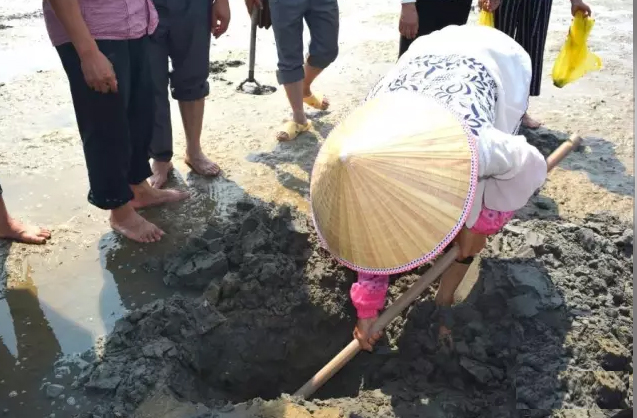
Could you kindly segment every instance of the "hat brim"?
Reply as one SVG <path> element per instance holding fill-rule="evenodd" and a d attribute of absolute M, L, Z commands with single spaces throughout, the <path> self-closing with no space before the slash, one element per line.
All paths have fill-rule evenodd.
<path fill-rule="evenodd" d="M 310 189 L 312 218 L 322 245 L 342 264 L 353 270 L 373 274 L 396 274 L 413 269 L 434 259 L 450 244 L 463 227 L 473 205 L 478 179 L 478 155 L 475 138 L 471 131 L 444 103 L 410 92 L 398 92 L 380 96 L 367 102 L 347 117 L 330 135 L 321 149 L 314 165 Z M 423 153 L 432 157 L 428 161 L 439 161 L 441 153 L 448 157 L 452 151 L 458 154 L 456 160 L 447 158 L 435 173 L 421 171 L 408 182 L 420 181 L 419 185 L 399 190 L 402 186 L 396 180 L 396 171 L 404 179 L 409 170 L 408 165 L 415 163 L 408 153 L 390 152 L 384 141 L 415 153 L 417 140 L 395 139 L 411 131 L 417 133 L 420 125 L 434 129 L 418 138 L 425 138 L 420 145 L 428 150 Z M 389 188 L 386 196 L 368 196 L 381 188 L 359 179 L 358 183 L 352 180 L 363 175 L 371 176 L 370 166 L 385 168 L 382 179 L 390 181 L 394 189 Z M 458 177 L 448 190 L 440 187 L 428 196 L 408 194 L 425 183 L 436 184 L 432 179 L 444 169 L 446 178 L 452 173 Z M 433 220 L 409 208 L 412 218 L 402 215 L 402 221 L 394 219 L 384 225 L 381 217 L 376 215 L 374 210 L 384 211 L 388 205 L 403 213 L 409 203 L 425 202 L 421 207 Z M 453 204 L 436 198 L 454 190 Z M 391 130 L 382 130 L 383 122 L 389 122 L 394 117 Z M 453 131 L 454 135 L 436 138 L 436 133 Z M 363 137 L 373 131 L 372 145 Z M 387 168 L 390 160 L 395 167 L 390 173 Z M 344 165 L 343 155 L 353 159 Z M 394 135 L 389 140 L 383 139 L 383 135 Z M 395 128 L 400 132 L 395 135 L 391 133 Z M 428 114 L 431 120 L 422 121 Z M 447 137 L 450 145 L 445 149 Z M 390 199 L 393 194 L 396 202 Z"/>

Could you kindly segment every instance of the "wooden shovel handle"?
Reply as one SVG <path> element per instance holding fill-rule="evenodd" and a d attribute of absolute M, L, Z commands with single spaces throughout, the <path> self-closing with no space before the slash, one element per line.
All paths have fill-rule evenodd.
<path fill-rule="evenodd" d="M 459 254 L 459 247 L 455 244 L 451 249 L 433 264 L 416 282 L 382 313 L 371 329 L 372 334 L 382 330 L 406 308 L 452 264 Z M 310 396 L 348 363 L 361 349 L 357 339 L 353 339 L 348 345 L 299 389 L 292 395 L 304 399 Z M 569 140 L 564 142 L 547 158 L 547 172 L 549 172 L 573 150 L 581 144 L 583 138 L 574 134 Z"/>
<path fill-rule="evenodd" d="M 556 166 L 572 151 L 577 148 L 581 145 L 582 139 L 579 135 L 573 134 L 568 140 L 564 142 L 552 153 L 548 156 L 546 160 L 547 164 L 547 171 L 549 172 Z"/>
<path fill-rule="evenodd" d="M 421 277 L 390 306 L 382 313 L 372 327 L 371 334 L 382 330 L 407 307 L 420 296 L 421 293 L 437 279 L 454 261 L 457 258 L 459 251 L 458 247 L 454 245 L 451 249 L 432 265 Z M 317 390 L 344 366 L 361 350 L 360 345 L 357 339 L 353 339 L 348 345 L 320 370 L 293 395 L 299 397 L 306 398 L 312 394 Z"/>

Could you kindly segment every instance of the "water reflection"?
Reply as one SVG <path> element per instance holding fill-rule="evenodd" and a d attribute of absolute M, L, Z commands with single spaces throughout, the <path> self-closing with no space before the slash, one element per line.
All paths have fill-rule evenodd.
<path fill-rule="evenodd" d="M 8 321 L 3 321 L 2 344 L 0 344 L 0 404 L 7 406 L 9 410 L 33 399 L 34 394 L 30 393 L 33 387 L 33 382 L 40 381 L 45 377 L 61 351 L 58 341 L 46 318 L 38 297 L 38 291 L 33 282 L 28 261 L 25 262 L 23 273 L 19 279 L 8 284 L 2 302 L 4 306 L 3 311 L 9 315 Z M 12 324 L 13 332 L 5 332 Z M 5 341 L 9 342 L 8 346 Z"/>

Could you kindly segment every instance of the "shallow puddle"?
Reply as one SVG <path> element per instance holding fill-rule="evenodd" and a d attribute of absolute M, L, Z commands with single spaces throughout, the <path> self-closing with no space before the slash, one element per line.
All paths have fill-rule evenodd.
<path fill-rule="evenodd" d="M 74 393 L 69 387 L 77 370 L 61 375 L 55 371 L 55 362 L 60 359 L 68 360 L 96 346 L 99 353 L 100 339 L 111 331 L 116 321 L 129 310 L 176 293 L 191 294 L 189 290 L 170 288 L 164 284 L 162 261 L 184 244 L 190 235 L 198 234 L 212 217 L 225 217 L 232 205 L 247 195 L 246 185 L 257 200 L 265 199 L 288 203 L 305 209 L 307 202 L 301 194 L 307 191 L 287 187 L 275 180 L 264 153 L 247 164 L 263 174 L 255 181 L 253 170 L 234 170 L 232 180 L 222 178 L 211 180 L 189 175 L 186 167 L 177 163 L 177 174 L 171 181 L 173 187 L 188 187 L 192 195 L 188 201 L 167 207 L 145 210 L 142 214 L 168 232 L 164 240 L 151 246 L 144 246 L 126 241 L 109 230 L 105 214 L 89 205 L 86 200 L 87 181 L 85 168 L 80 165 L 50 168 L 47 182 L 38 175 L 21 175 L 2 178 L 4 196 L 7 206 L 23 220 L 51 227 L 54 237 L 48 246 L 34 248 L 17 244 L 0 247 L 0 273 L 3 266 L 8 275 L 6 289 L 0 295 L 0 371 L 0 405 L 9 409 L 3 417 L 36 417 L 52 407 L 43 395 L 46 391 L 43 382 L 64 385 L 67 398 Z M 68 405 L 64 399 L 56 399 L 52 410 L 76 411 L 75 405 Z M 283 160 L 295 160 L 284 155 L 292 151 L 280 150 Z M 295 172 L 294 163 L 284 172 Z M 304 169 L 297 174 L 304 179 Z"/>

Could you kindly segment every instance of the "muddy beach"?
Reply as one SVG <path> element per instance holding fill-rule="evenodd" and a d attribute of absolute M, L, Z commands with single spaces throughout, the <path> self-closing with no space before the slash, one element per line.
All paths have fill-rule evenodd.
<path fill-rule="evenodd" d="M 224 169 L 223 178 L 210 181 L 190 173 L 178 153 L 172 185 L 192 192 L 190 201 L 144 214 L 168 232 L 167 239 L 151 248 L 124 242 L 109 231 L 104 215 L 86 203 L 86 174 L 67 84 L 54 51 L 49 45 L 36 1 L 0 4 L 0 63 L 0 98 L 0 178 L 8 205 L 18 217 L 49 226 L 55 231 L 52 244 L 39 248 L 0 243 L 0 418 L 134 417 L 189 418 L 286 417 L 605 417 L 632 404 L 632 268 L 634 181 L 633 93 L 627 88 L 633 76 L 632 2 L 612 0 L 592 5 L 597 19 L 590 46 L 603 58 L 604 69 L 560 90 L 551 85 L 550 69 L 570 23 L 569 7 L 555 3 L 546 54 L 543 96 L 530 102 L 533 114 L 545 122 L 544 128 L 523 133 L 546 156 L 574 131 L 584 136 L 586 146 L 569 156 L 508 228 L 493 239 L 462 285 L 453 309 L 455 352 L 444 355 L 435 348 L 433 288 L 392 324 L 375 354 L 362 353 L 307 403 L 278 396 L 295 390 L 349 341 L 355 316 L 348 294 L 353 274 L 335 265 L 319 247 L 306 214 L 309 173 L 323 139 L 397 58 L 397 8 L 392 2 L 354 0 L 341 3 L 341 56 L 316 85 L 336 104 L 330 112 L 310 113 L 315 129 L 291 144 L 276 144 L 272 131 L 287 114 L 283 92 L 260 96 L 238 94 L 235 87 L 247 76 L 248 19 L 241 4 L 234 6 L 232 28 L 211 48 L 211 95 L 207 100 L 203 145 Z M 276 61 L 272 32 L 259 31 L 256 79 L 274 86 Z M 415 279 L 416 274 L 393 278 L 391 300 Z M 176 150 L 184 149 L 182 125 L 174 122 Z M 178 122 L 177 106 L 173 103 L 173 120 Z"/>
<path fill-rule="evenodd" d="M 516 220 L 491 240 L 481 259 L 479 278 L 464 301 L 451 309 L 455 350 L 445 354 L 437 348 L 433 291 L 426 292 L 408 311 L 389 326 L 386 338 L 373 355 L 363 353 L 315 395 L 319 401 L 297 404 L 305 409 L 331 410 L 337 415 L 362 417 L 479 416 L 518 417 L 522 410 L 534 411 L 532 416 L 549 416 L 552 410 L 582 408 L 600 417 L 632 406 L 632 227 L 609 214 L 595 214 L 576 224 L 562 220 Z M 270 399 L 293 392 L 351 339 L 351 324 L 355 319 L 347 296 L 352 273 L 334 264 L 318 246 L 305 216 L 287 208 L 242 202 L 226 224 L 215 224 L 189 242 L 175 257 L 154 264 L 166 283 L 178 283 L 203 290 L 201 297 L 192 299 L 178 295 L 146 305 L 120 320 L 103 347 L 102 354 L 85 369 L 74 385 L 101 396 L 100 404 L 82 417 L 133 416 L 140 405 L 165 397 L 175 397 L 171 408 L 199 405 L 199 412 L 176 415 L 185 418 L 216 416 L 262 416 L 255 412 L 236 415 L 256 398 Z M 419 276 L 412 274 L 394 278 L 390 299 L 395 298 Z M 301 417 L 303 412 L 297 412 L 278 416 Z"/>

